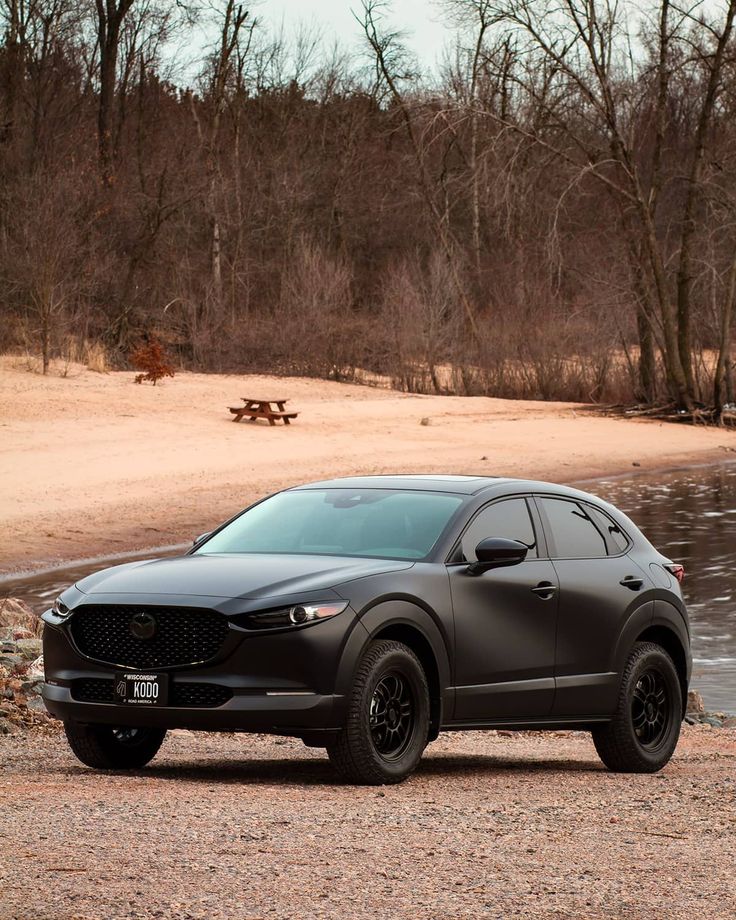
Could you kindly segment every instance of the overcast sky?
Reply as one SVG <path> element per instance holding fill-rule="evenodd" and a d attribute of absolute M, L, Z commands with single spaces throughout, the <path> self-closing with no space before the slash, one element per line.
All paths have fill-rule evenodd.
<path fill-rule="evenodd" d="M 360 0 L 262 0 L 253 7 L 254 14 L 266 24 L 279 28 L 283 21 L 287 34 L 301 22 L 319 25 L 328 44 L 335 36 L 343 44 L 351 46 L 359 42 L 361 34 L 360 29 L 351 12 L 351 8 L 360 11 Z M 393 0 L 390 24 L 407 32 L 407 43 L 424 65 L 434 65 L 440 55 L 442 47 L 450 39 L 451 31 L 440 23 L 436 4 L 431 0 Z"/>

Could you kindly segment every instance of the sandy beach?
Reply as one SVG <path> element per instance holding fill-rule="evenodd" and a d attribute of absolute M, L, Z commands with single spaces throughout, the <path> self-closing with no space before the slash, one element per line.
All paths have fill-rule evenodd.
<path fill-rule="evenodd" d="M 3 357 L 0 362 L 0 574 L 34 570 L 65 561 L 184 542 L 220 522 L 260 496 L 295 483 L 357 473 L 436 472 L 503 475 L 564 481 L 728 459 L 736 449 L 736 432 L 711 428 L 605 417 L 592 407 L 574 404 L 405 394 L 385 389 L 309 379 L 181 373 L 157 386 L 135 385 L 133 372 L 94 373 L 73 364 L 64 378 L 57 366 L 48 377 L 29 372 L 23 358 Z M 290 426 L 270 427 L 264 422 L 233 424 L 226 408 L 244 397 L 285 398 L 300 417 Z"/>

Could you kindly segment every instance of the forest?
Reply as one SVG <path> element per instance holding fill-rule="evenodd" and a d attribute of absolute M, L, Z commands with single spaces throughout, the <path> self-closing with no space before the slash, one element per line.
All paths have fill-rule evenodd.
<path fill-rule="evenodd" d="M 634 405 L 720 418 L 734 400 L 734 329 L 736 306 L 736 0 L 676 3 L 669 0 L 433 0 L 448 37 L 438 66 L 421 65 L 409 52 L 388 0 L 354 0 L 356 43 L 341 48 L 305 26 L 273 32 L 259 21 L 259 10 L 228 0 L 201 5 L 165 0 L 0 0 L 0 350 L 35 355 L 44 373 L 53 359 L 88 361 L 91 367 L 124 367 L 141 342 L 161 341 L 178 366 L 203 371 L 270 372 L 389 383 L 403 390 Z"/>

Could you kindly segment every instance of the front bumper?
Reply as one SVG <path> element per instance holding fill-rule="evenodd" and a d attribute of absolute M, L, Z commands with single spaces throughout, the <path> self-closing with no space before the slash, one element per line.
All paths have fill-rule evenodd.
<path fill-rule="evenodd" d="M 82 702 L 73 699 L 70 687 L 46 683 L 43 692 L 43 699 L 50 714 L 64 721 L 132 727 L 149 727 L 211 731 L 237 731 L 300 735 L 338 730 L 342 721 L 345 701 L 343 696 L 310 693 L 290 694 L 236 694 L 219 707 L 197 708 L 175 707 L 148 707 Z"/>
<path fill-rule="evenodd" d="M 74 643 L 68 620 L 62 623 L 45 614 L 44 646 L 45 682 L 43 697 L 49 713 L 64 721 L 132 727 L 184 728 L 193 730 L 259 732 L 303 736 L 338 731 L 346 719 L 347 699 L 354 671 L 367 640 L 367 632 L 350 607 L 332 619 L 299 628 L 270 633 L 245 630 L 232 623 L 219 655 L 204 664 L 153 669 L 169 674 L 170 706 L 139 706 L 112 703 L 111 689 L 116 673 L 137 669 L 99 662 L 83 655 Z M 184 691 L 220 691 L 222 699 L 190 705 Z M 103 687 L 102 695 L 81 693 L 81 687 Z"/>

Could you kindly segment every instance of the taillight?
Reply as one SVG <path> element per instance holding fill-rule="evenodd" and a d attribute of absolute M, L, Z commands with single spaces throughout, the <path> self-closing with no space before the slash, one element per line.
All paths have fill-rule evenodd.
<path fill-rule="evenodd" d="M 685 571 L 683 565 L 672 563 L 663 565 L 665 569 L 676 578 L 679 583 L 683 582 L 685 575 Z"/>

